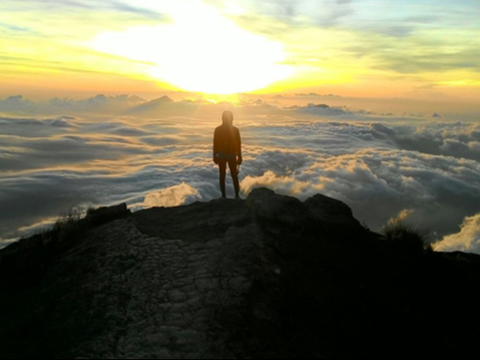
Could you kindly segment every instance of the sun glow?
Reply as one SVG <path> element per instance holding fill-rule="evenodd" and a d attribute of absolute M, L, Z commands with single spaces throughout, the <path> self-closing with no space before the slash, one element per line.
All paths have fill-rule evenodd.
<path fill-rule="evenodd" d="M 174 21 L 169 24 L 152 27 L 134 27 L 120 33 L 104 33 L 97 36 L 92 43 L 95 50 L 149 63 L 151 70 L 151 76 L 167 82 L 183 90 L 213 94 L 231 94 L 261 89 L 277 81 L 283 80 L 295 74 L 294 67 L 283 63 L 286 57 L 281 43 L 271 41 L 265 37 L 253 34 L 240 28 L 232 21 L 223 17 L 213 8 L 200 3 L 188 3 L 187 10 L 182 1 L 178 0 L 166 10 Z"/>

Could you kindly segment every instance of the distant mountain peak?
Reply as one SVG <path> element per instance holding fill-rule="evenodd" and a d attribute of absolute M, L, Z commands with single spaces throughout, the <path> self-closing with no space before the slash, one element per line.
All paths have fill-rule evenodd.
<path fill-rule="evenodd" d="M 165 95 L 161 97 L 150 101 L 150 103 L 171 103 L 175 101 L 169 97 L 170 96 Z"/>
<path fill-rule="evenodd" d="M 127 113 L 132 114 L 142 114 L 146 113 L 159 111 L 163 107 L 169 104 L 175 103 L 174 102 L 174 100 L 169 97 L 170 96 L 165 95 L 161 97 L 147 102 L 136 106 L 128 110 Z"/>

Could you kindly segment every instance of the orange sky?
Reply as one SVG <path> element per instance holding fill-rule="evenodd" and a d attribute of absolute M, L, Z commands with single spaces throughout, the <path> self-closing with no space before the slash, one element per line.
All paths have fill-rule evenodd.
<path fill-rule="evenodd" d="M 247 93 L 268 94 L 310 92 L 364 98 L 404 98 L 456 103 L 459 107 L 474 103 L 480 96 L 479 33 L 480 6 L 477 1 L 448 2 L 439 6 L 438 2 L 429 0 L 393 2 L 368 0 L 350 1 L 328 0 L 272 1 L 235 0 L 224 2 L 209 0 L 180 0 L 159 2 L 150 0 L 108 0 L 100 3 L 89 0 L 69 1 L 6 0 L 0 3 L 0 97 L 18 94 L 39 98 L 52 96 L 77 97 L 99 93 L 127 93 L 148 96 L 175 91 L 210 93 Z"/>

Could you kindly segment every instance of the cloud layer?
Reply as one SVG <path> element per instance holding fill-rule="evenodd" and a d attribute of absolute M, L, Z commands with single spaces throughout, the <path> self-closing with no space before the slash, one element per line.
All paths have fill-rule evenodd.
<path fill-rule="evenodd" d="M 449 235 L 443 238 L 443 240 L 434 245 L 435 251 L 442 251 L 446 252 L 457 251 L 472 252 L 480 254 L 480 214 L 471 217 L 467 217 L 462 225 L 460 232 L 456 234 Z"/>
<path fill-rule="evenodd" d="M 89 107 L 89 101 L 81 101 L 60 111 L 50 107 L 50 113 L 43 116 L 19 116 L 11 113 L 0 118 L 0 238 L 6 240 L 27 234 L 74 206 L 91 206 L 108 205 L 126 201 L 134 209 L 156 206 L 172 206 L 195 201 L 206 201 L 219 197 L 218 171 L 211 160 L 211 142 L 214 128 L 219 125 L 222 109 L 233 109 L 243 138 L 244 162 L 240 174 L 244 196 L 255 187 L 267 186 L 279 192 L 305 199 L 319 192 L 343 201 L 351 206 L 357 218 L 377 230 L 391 218 L 407 208 L 411 213 L 409 219 L 437 231 L 437 239 L 456 233 L 464 220 L 480 213 L 480 124 L 471 122 L 449 122 L 436 118 L 426 119 L 375 114 L 322 104 L 288 107 L 262 101 L 244 101 L 241 105 L 221 104 L 163 99 L 138 106 L 133 97 L 122 97 Z M 473 229 L 474 220 L 467 220 L 459 236 L 469 251 L 478 251 Z M 111 101 L 130 103 L 130 108 L 111 114 Z M 229 193 L 233 196 L 231 180 L 227 178 Z M 443 248 L 454 241 L 447 237 Z M 30 103 L 28 99 L 18 98 L 23 103 Z M 81 103 L 86 113 L 80 113 Z"/>

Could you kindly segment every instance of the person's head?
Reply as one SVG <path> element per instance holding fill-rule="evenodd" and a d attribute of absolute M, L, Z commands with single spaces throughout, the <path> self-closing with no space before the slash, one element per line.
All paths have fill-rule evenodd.
<path fill-rule="evenodd" d="M 232 112 L 230 111 L 224 111 L 223 115 L 222 116 L 223 124 L 225 125 L 232 126 L 234 117 Z"/>

